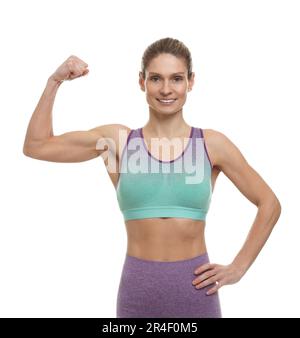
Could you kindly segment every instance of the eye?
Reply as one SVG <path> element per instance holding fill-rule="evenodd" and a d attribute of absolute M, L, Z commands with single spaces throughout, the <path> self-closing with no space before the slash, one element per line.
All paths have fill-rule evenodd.
<path fill-rule="evenodd" d="M 151 81 L 156 82 L 158 81 L 155 81 L 159 79 L 159 77 L 158 76 L 154 76 L 150 78 Z M 183 78 L 179 76 L 178 76 L 174 77 L 174 78 L 176 82 L 184 80 L 183 79 Z"/>

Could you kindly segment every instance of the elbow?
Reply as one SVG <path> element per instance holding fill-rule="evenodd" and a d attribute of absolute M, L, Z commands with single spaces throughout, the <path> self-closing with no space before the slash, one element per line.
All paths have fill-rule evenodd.
<path fill-rule="evenodd" d="M 275 225 L 280 217 L 281 213 L 281 204 L 277 197 L 275 196 L 273 203 L 273 213 L 274 225 Z"/>
<path fill-rule="evenodd" d="M 281 204 L 277 197 L 275 196 L 275 202 L 274 206 L 275 204 L 274 208 L 277 215 L 277 218 L 278 220 L 281 214 Z"/>
<path fill-rule="evenodd" d="M 23 149 L 23 154 L 28 157 L 35 158 L 33 154 L 33 148 L 27 144 L 25 143 L 24 142 Z"/>
<path fill-rule="evenodd" d="M 273 193 L 270 199 L 270 202 L 274 211 L 275 214 L 278 215 L 278 219 L 281 213 L 281 204 L 279 200 L 275 194 Z"/>
<path fill-rule="evenodd" d="M 28 146 L 27 147 L 24 143 L 23 150 L 23 154 L 28 157 L 32 157 L 30 155 L 30 152 Z"/>
<path fill-rule="evenodd" d="M 23 144 L 23 154 L 28 157 L 33 158 L 37 158 L 37 156 L 39 153 L 39 149 L 41 145 L 41 143 L 37 141 L 33 141 L 25 140 Z"/>
<path fill-rule="evenodd" d="M 273 193 L 270 195 L 262 201 L 261 202 L 259 205 L 259 207 L 266 207 L 273 215 L 274 219 L 278 220 L 281 214 L 281 204 L 279 200 L 275 194 Z"/>

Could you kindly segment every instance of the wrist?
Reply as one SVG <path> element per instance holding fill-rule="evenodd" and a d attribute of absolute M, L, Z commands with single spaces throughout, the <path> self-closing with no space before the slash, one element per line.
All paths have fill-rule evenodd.
<path fill-rule="evenodd" d="M 239 276 L 240 276 L 240 279 L 245 274 L 247 270 L 247 266 L 243 264 L 239 263 L 235 261 L 234 260 L 231 264 L 231 265 Z"/>
<path fill-rule="evenodd" d="M 49 83 L 49 84 L 58 86 L 65 80 L 58 80 L 53 77 L 53 75 L 51 75 L 48 79 L 47 83 Z"/>

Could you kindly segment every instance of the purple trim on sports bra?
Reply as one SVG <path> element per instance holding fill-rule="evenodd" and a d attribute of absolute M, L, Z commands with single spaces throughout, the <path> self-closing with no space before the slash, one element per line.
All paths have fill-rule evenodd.
<path fill-rule="evenodd" d="M 150 157 L 151 157 L 155 160 L 161 163 L 171 163 L 179 159 L 183 156 L 185 152 L 188 148 L 192 140 L 192 137 L 194 132 L 194 128 L 195 127 L 191 126 L 191 129 L 188 143 L 186 147 L 180 155 L 176 158 L 170 161 L 165 161 L 158 159 L 153 156 L 152 155 L 149 151 L 145 143 L 143 133 L 143 128 L 139 128 L 140 130 L 140 135 L 142 139 L 143 142 L 142 142 L 145 149 Z"/>
<path fill-rule="evenodd" d="M 206 149 L 206 144 L 203 132 L 204 131 L 200 128 L 199 127 L 201 134 L 201 136 L 203 139 L 204 146 L 206 154 L 210 164 L 211 169 L 213 168 L 212 163 L 208 154 L 207 147 Z"/>
<path fill-rule="evenodd" d="M 119 173 L 118 180 L 116 185 L 116 189 L 118 188 L 119 180 L 120 182 L 121 171 L 121 167 L 125 151 L 125 150 L 127 147 L 131 136 L 134 130 L 135 129 L 131 129 L 131 130 L 128 135 L 127 138 L 127 140 L 125 146 L 123 148 L 121 156 L 121 160 L 119 160 Z"/>
<path fill-rule="evenodd" d="M 130 138 L 134 130 L 133 128 L 129 133 L 127 139 L 126 144 L 123 148 L 122 152 L 121 159 L 120 163 L 122 163 L 123 158 L 125 150 L 128 145 Z"/>

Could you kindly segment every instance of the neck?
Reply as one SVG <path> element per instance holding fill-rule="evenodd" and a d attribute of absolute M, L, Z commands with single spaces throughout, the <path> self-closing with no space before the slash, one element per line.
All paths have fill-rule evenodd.
<path fill-rule="evenodd" d="M 189 132 L 191 128 L 185 121 L 182 115 L 182 110 L 175 114 L 169 115 L 170 116 L 155 113 L 150 111 L 149 119 L 142 130 L 152 137 L 160 138 L 165 137 L 169 138 L 186 136 Z"/>

